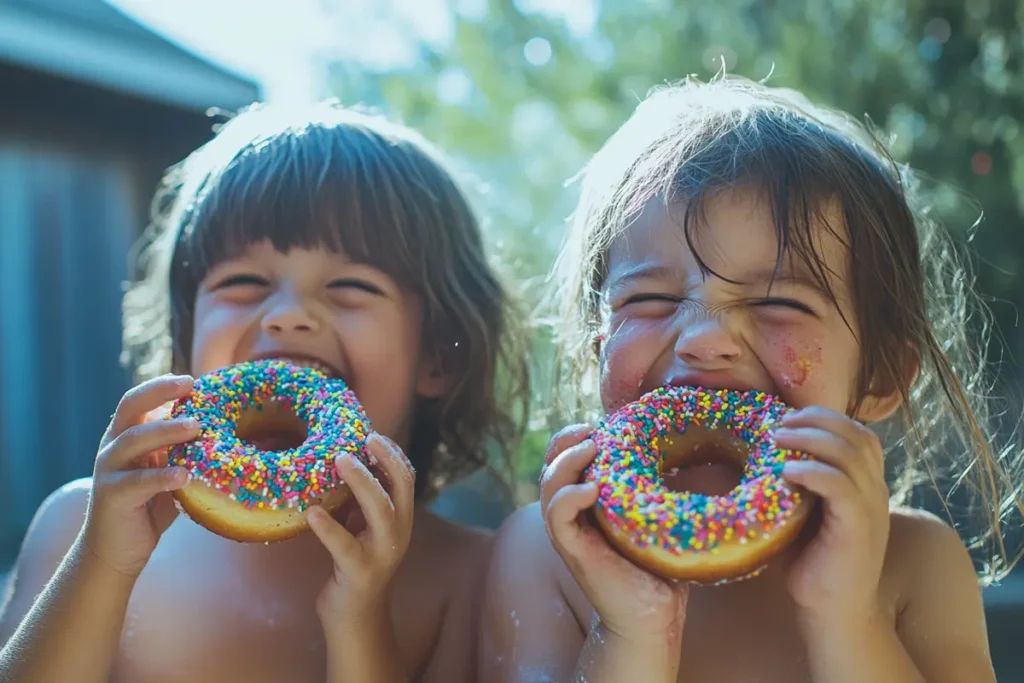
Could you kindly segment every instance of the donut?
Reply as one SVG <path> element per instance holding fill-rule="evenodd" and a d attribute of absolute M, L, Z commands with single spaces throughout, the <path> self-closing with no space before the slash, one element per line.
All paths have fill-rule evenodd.
<path fill-rule="evenodd" d="M 197 439 L 170 448 L 167 466 L 182 466 L 189 472 L 189 482 L 173 494 L 179 508 L 191 519 L 216 534 L 239 542 L 267 542 L 288 539 L 307 529 L 304 510 L 317 504 L 332 512 L 345 502 L 351 492 L 337 477 L 333 460 L 347 452 L 369 463 L 365 442 L 372 428 L 361 405 L 343 380 L 330 377 L 318 367 L 305 367 L 289 360 L 267 360 L 239 363 L 195 378 L 192 394 L 173 403 L 171 417 L 192 417 L 200 423 Z M 264 439 L 263 448 L 257 447 L 259 437 Z"/>
<path fill-rule="evenodd" d="M 598 485 L 598 499 L 593 509 L 597 524 L 612 546 L 634 563 L 660 577 L 702 584 L 721 584 L 757 576 L 771 558 L 794 540 L 806 523 L 812 506 L 812 495 L 780 477 L 785 461 L 807 459 L 806 454 L 777 447 L 770 428 L 790 409 L 776 397 L 765 393 L 705 389 L 701 387 L 662 387 L 651 392 L 604 419 L 591 435 L 598 451 L 583 479 Z M 662 475 L 671 468 L 684 466 L 711 453 L 743 468 L 739 484 L 724 496 L 668 489 Z"/>

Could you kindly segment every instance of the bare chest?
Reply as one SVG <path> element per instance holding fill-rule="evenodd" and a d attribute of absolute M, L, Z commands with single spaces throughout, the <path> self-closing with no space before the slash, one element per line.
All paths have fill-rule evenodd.
<path fill-rule="evenodd" d="M 316 598 L 333 568 L 324 550 L 307 539 L 268 546 L 237 545 L 176 524 L 167 533 L 137 583 L 128 608 L 112 680 L 117 683 L 244 681 L 251 683 L 278 681 L 322 683 L 326 676 L 326 645 L 315 608 Z M 392 610 L 398 645 L 397 655 L 415 672 L 428 656 L 434 624 L 428 605 L 397 613 L 403 587 L 396 581 Z"/>
<path fill-rule="evenodd" d="M 720 618 L 694 610 L 694 614 L 688 614 L 680 658 L 680 683 L 717 683 L 725 681 L 732 683 L 811 683 L 805 652 L 799 633 L 787 614 L 774 614 L 750 615 L 751 619 L 739 618 L 728 624 L 722 623 Z"/>
<path fill-rule="evenodd" d="M 759 595 L 758 591 L 741 588 L 693 588 L 689 597 L 679 659 L 679 683 L 811 683 L 805 647 L 796 622 L 794 608 L 789 600 Z M 592 609 L 579 592 L 573 591 L 575 599 L 573 609 L 581 623 L 591 622 L 593 615 Z"/>

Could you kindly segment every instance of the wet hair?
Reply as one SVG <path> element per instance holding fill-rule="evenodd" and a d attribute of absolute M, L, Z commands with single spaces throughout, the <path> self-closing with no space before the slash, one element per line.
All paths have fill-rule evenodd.
<path fill-rule="evenodd" d="M 981 558 L 979 572 L 984 582 L 1001 577 L 1018 559 L 1006 550 L 1003 536 L 1011 517 L 1021 512 L 1020 450 L 1011 440 L 997 447 L 994 405 L 984 357 L 990 334 L 989 316 L 975 293 L 966 258 L 923 201 L 919 178 L 891 158 L 876 135 L 847 115 L 816 106 L 791 89 L 772 88 L 740 77 L 720 75 L 708 83 L 693 78 L 654 90 L 581 172 L 581 196 L 554 271 L 563 364 L 574 376 L 579 395 L 592 394 L 598 359 L 594 346 L 603 322 L 601 292 L 607 273 L 610 245 L 652 199 L 665 202 L 705 274 L 714 274 L 698 253 L 695 239 L 708 199 L 733 188 L 757 191 L 771 208 L 778 245 L 777 269 L 788 259 L 804 266 L 838 308 L 833 278 L 819 249 L 822 225 L 850 250 L 848 282 L 854 319 L 846 321 L 860 342 L 857 396 L 899 390 L 903 400 L 887 455 L 894 504 L 909 502 L 921 483 L 930 482 L 946 506 L 952 499 L 967 500 L 966 516 L 982 524 L 961 533 Z M 838 209 L 843 225 L 828 225 L 829 209 Z"/>
<path fill-rule="evenodd" d="M 328 102 L 290 110 L 274 105 L 248 107 L 221 126 L 213 139 L 166 173 L 152 202 L 152 220 L 137 252 L 137 272 L 123 299 L 124 359 L 140 379 L 189 369 L 196 297 L 200 282 L 213 266 L 243 253 L 252 244 L 268 240 L 281 253 L 293 248 L 324 248 L 380 269 L 422 302 L 424 352 L 436 354 L 453 382 L 440 399 L 421 399 L 416 406 L 408 455 L 417 470 L 417 495 L 429 495 L 445 484 L 484 465 L 508 480 L 512 456 L 528 406 L 528 378 L 518 310 L 487 260 L 477 217 L 438 151 L 413 130 L 364 111 Z"/>

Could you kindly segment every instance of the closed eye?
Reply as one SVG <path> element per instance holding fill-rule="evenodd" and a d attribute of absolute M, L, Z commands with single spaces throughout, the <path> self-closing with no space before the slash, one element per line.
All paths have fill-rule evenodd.
<path fill-rule="evenodd" d="M 363 291 L 368 293 L 380 295 L 382 291 L 379 287 L 369 282 L 363 280 L 351 278 L 343 278 L 331 281 L 327 286 L 331 289 L 354 289 Z"/>
<path fill-rule="evenodd" d="M 797 300 L 782 298 L 765 298 L 754 302 L 757 307 L 777 307 L 788 308 L 812 315 L 815 315 L 815 311 L 805 304 Z"/>
<path fill-rule="evenodd" d="M 213 289 L 220 289 L 243 286 L 251 286 L 264 287 L 270 284 L 265 278 L 252 274 L 240 274 L 227 277 L 219 282 Z"/>
<path fill-rule="evenodd" d="M 677 303 L 681 300 L 675 296 L 663 294 L 646 293 L 628 296 L 623 303 L 625 305 L 630 304 L 650 302 L 658 302 Z"/>

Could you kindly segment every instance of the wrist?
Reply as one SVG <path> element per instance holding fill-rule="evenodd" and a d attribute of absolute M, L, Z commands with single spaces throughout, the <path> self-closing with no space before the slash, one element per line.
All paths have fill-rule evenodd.
<path fill-rule="evenodd" d="M 856 662 L 861 662 L 884 647 L 896 634 L 893 624 L 886 621 L 879 610 L 867 612 L 831 615 L 805 616 L 799 618 L 800 627 L 807 649 L 809 658 L 819 666 L 842 668 L 844 660 L 852 666 Z"/>
<path fill-rule="evenodd" d="M 69 570 L 101 585 L 112 590 L 123 591 L 130 595 L 140 572 L 126 572 L 112 565 L 92 550 L 84 536 L 80 535 L 69 549 L 65 559 Z"/>
<path fill-rule="evenodd" d="M 798 614 L 798 623 L 806 642 L 838 639 L 853 643 L 859 643 L 870 639 L 878 630 L 886 625 L 886 621 L 878 607 L 866 607 L 862 609 L 816 613 L 803 611 Z"/>
<path fill-rule="evenodd" d="M 347 642 L 358 640 L 375 642 L 394 637 L 392 620 L 390 613 L 390 601 L 384 596 L 379 596 L 373 599 L 361 601 L 357 604 L 333 605 L 329 603 L 319 605 L 317 610 L 322 626 L 329 637 L 334 634 L 340 636 Z"/>
<path fill-rule="evenodd" d="M 652 681 L 675 681 L 678 676 L 681 642 L 682 623 L 660 632 L 622 633 L 597 619 L 591 629 L 579 659 L 574 680 L 603 681 L 639 680 Z"/>
<path fill-rule="evenodd" d="M 380 683 L 405 683 L 408 679 L 403 661 L 399 655 L 398 643 L 389 609 L 385 604 L 382 608 L 364 612 L 362 616 L 352 615 L 331 619 L 321 615 L 327 648 L 328 681 L 376 681 Z"/>
<path fill-rule="evenodd" d="M 104 545 L 97 540 L 98 532 L 88 519 L 83 526 L 72 547 L 78 554 L 78 559 L 91 569 L 99 573 L 109 574 L 111 579 L 120 579 L 133 584 L 145 568 L 153 549 L 144 549 L 128 562 L 111 560 L 110 555 L 98 549 Z"/>
<path fill-rule="evenodd" d="M 626 648 L 632 651 L 654 654 L 667 651 L 677 656 L 681 645 L 684 616 L 682 611 L 678 616 L 659 628 L 629 627 L 621 626 L 598 617 L 591 631 L 591 638 L 600 642 L 607 642 L 617 647 Z"/>

